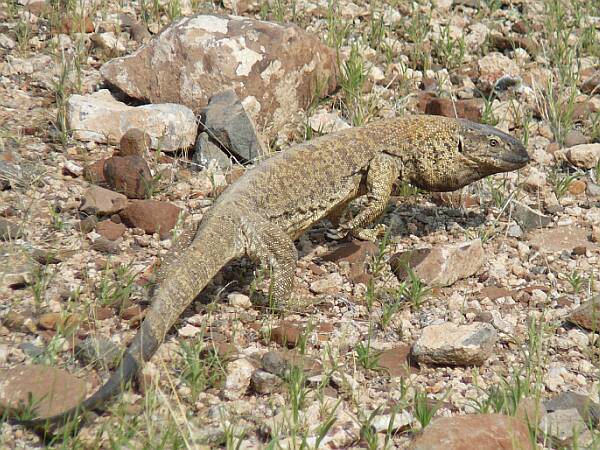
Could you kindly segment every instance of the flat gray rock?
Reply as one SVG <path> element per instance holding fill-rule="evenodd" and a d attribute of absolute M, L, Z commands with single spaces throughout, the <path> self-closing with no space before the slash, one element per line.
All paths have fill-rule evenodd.
<path fill-rule="evenodd" d="M 228 90 L 211 97 L 209 104 L 203 111 L 203 117 L 204 121 L 201 125 L 213 143 L 224 149 L 239 162 L 249 162 L 266 154 L 251 119 L 247 114 L 242 104 L 233 90 Z"/>

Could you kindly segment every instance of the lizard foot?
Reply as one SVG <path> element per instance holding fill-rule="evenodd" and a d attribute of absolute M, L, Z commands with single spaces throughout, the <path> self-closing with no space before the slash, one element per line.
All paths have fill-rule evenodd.
<path fill-rule="evenodd" d="M 383 236 L 386 231 L 386 226 L 383 224 L 377 224 L 374 228 L 370 229 L 357 229 L 351 230 L 352 236 L 356 238 L 361 240 L 375 242 L 377 238 Z"/>

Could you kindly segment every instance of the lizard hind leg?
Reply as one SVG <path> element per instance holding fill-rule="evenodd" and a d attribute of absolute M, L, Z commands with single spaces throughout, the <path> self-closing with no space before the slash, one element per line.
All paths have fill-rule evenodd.
<path fill-rule="evenodd" d="M 270 271 L 269 305 L 280 307 L 287 303 L 292 293 L 296 265 L 298 257 L 297 250 L 291 238 L 276 225 L 261 217 L 251 216 L 245 221 L 243 229 L 246 240 L 246 252 L 249 257 L 258 261 L 261 267 Z"/>

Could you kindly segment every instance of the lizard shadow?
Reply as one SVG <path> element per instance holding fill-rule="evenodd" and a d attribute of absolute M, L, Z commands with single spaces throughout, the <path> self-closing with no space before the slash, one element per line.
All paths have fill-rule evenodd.
<path fill-rule="evenodd" d="M 486 223 L 486 213 L 478 209 L 467 209 L 441 206 L 401 205 L 390 204 L 384 213 L 380 222 L 387 226 L 392 237 L 403 238 L 414 236 L 421 238 L 441 231 L 448 232 L 453 227 L 452 235 L 463 230 L 466 239 L 477 237 L 477 228 Z M 215 278 L 195 300 L 201 304 L 206 304 L 233 291 L 246 291 L 260 274 L 260 270 L 249 258 L 242 258 L 226 265 Z M 313 252 L 316 246 L 323 246 L 332 251 L 340 245 L 349 241 L 349 238 L 335 240 L 329 237 L 329 230 L 334 229 L 329 221 L 325 220 L 315 225 L 305 233 L 306 238 L 301 238 L 296 244 L 299 260 Z"/>

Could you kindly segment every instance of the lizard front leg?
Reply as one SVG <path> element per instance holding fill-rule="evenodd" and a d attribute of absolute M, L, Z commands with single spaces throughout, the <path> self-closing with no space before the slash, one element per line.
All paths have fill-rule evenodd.
<path fill-rule="evenodd" d="M 286 303 L 290 298 L 293 288 L 294 275 L 298 257 L 296 248 L 291 238 L 276 225 L 260 217 L 248 217 L 245 221 L 243 231 L 246 238 L 246 252 L 249 257 L 257 260 L 263 268 L 270 269 L 271 274 L 270 287 L 270 297 L 275 305 Z"/>
<path fill-rule="evenodd" d="M 365 227 L 374 221 L 382 214 L 386 207 L 390 198 L 393 184 L 398 177 L 400 172 L 394 157 L 386 154 L 379 154 L 370 163 L 368 169 L 366 182 L 367 194 L 366 192 L 367 202 L 365 207 L 356 217 L 341 225 L 341 230 L 348 230 L 353 236 L 363 240 L 367 240 L 374 241 L 379 233 L 384 229 L 383 225 L 374 229 L 365 229 Z"/>

